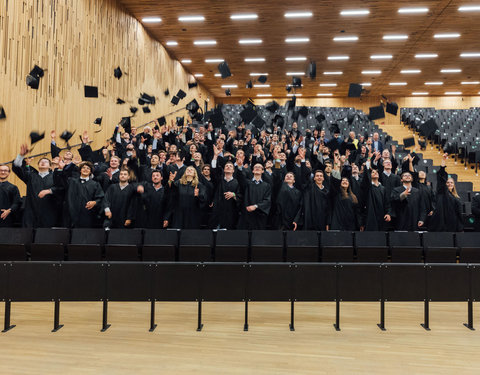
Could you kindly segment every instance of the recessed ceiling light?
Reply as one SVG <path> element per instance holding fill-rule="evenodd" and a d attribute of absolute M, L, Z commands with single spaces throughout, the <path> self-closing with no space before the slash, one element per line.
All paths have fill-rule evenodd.
<path fill-rule="evenodd" d="M 412 95 L 427 95 L 430 93 L 426 92 L 412 92 Z"/>
<path fill-rule="evenodd" d="M 338 37 L 334 37 L 333 40 L 338 42 L 347 41 L 358 41 L 358 36 L 336 36 Z"/>
<path fill-rule="evenodd" d="M 400 74 L 414 74 L 421 73 L 421 70 L 417 69 L 404 69 L 406 70 L 401 70 Z"/>
<path fill-rule="evenodd" d="M 299 57 L 286 57 L 285 60 L 288 61 L 305 61 L 308 59 L 305 57 L 297 56 Z"/>
<path fill-rule="evenodd" d="M 270 86 L 270 84 L 254 84 L 253 87 L 256 88 L 269 88 Z"/>
<path fill-rule="evenodd" d="M 430 10 L 428 8 L 420 7 L 408 7 L 406 8 L 400 8 L 398 11 L 398 13 L 405 14 L 426 13 Z"/>
<path fill-rule="evenodd" d="M 460 33 L 439 33 L 434 35 L 434 38 L 440 39 L 451 38 L 456 38 L 460 37 Z"/>
<path fill-rule="evenodd" d="M 181 63 L 186 64 L 188 64 L 192 62 L 192 60 L 190 59 L 183 59 L 182 58 Z"/>
<path fill-rule="evenodd" d="M 299 37 L 295 38 L 294 37 L 290 38 L 286 38 L 285 41 L 287 43 L 306 43 L 310 41 L 311 40 L 307 37 Z"/>
<path fill-rule="evenodd" d="M 292 76 L 305 75 L 305 73 L 303 72 L 287 72 L 286 75 L 288 76 Z"/>
<path fill-rule="evenodd" d="M 198 73 L 194 74 L 194 77 L 201 77 L 205 76 L 201 73 Z"/>
<path fill-rule="evenodd" d="M 372 84 L 368 82 L 364 83 L 359 84 L 362 86 L 371 86 Z"/>
<path fill-rule="evenodd" d="M 255 76 L 261 76 L 263 75 L 268 76 L 268 73 L 250 73 L 250 76 L 254 77 Z"/>
<path fill-rule="evenodd" d="M 437 81 L 433 81 L 429 82 L 425 82 L 425 85 L 443 85 L 443 82 Z"/>
<path fill-rule="evenodd" d="M 216 40 L 196 40 L 198 41 L 194 41 L 194 45 L 199 45 L 197 46 L 206 45 L 215 45 L 217 44 Z"/>
<path fill-rule="evenodd" d="M 408 39 L 408 35 L 384 35 L 383 38 L 383 40 L 404 40 Z"/>
<path fill-rule="evenodd" d="M 238 88 L 238 85 L 236 84 L 227 84 L 225 85 L 221 85 L 222 88 Z"/>
<path fill-rule="evenodd" d="M 341 71 L 324 71 L 323 74 L 326 75 L 341 75 L 344 73 Z"/>
<path fill-rule="evenodd" d="M 459 11 L 464 12 L 473 12 L 480 11 L 480 5 L 472 5 L 468 6 L 460 6 L 458 9 Z"/>
<path fill-rule="evenodd" d="M 448 91 L 444 93 L 446 94 L 444 95 L 461 95 L 462 93 L 463 92 L 455 91 Z"/>
<path fill-rule="evenodd" d="M 219 63 L 224 62 L 224 59 L 205 59 L 205 63 Z"/>
<path fill-rule="evenodd" d="M 461 84 L 464 85 L 476 85 L 480 84 L 480 81 L 462 81 Z"/>
<path fill-rule="evenodd" d="M 337 85 L 337 83 L 320 83 L 320 85 L 318 86 L 323 87 L 336 87 Z"/>
<path fill-rule="evenodd" d="M 168 46 L 177 46 L 178 44 L 178 42 L 174 41 L 167 41 L 166 44 Z"/>
<path fill-rule="evenodd" d="M 258 94 L 255 96 L 260 97 L 270 97 L 273 95 L 271 94 Z"/>
<path fill-rule="evenodd" d="M 339 13 L 343 16 L 360 15 L 367 15 L 371 12 L 370 11 L 365 9 L 366 10 L 359 9 L 355 10 L 344 10 Z"/>
<path fill-rule="evenodd" d="M 328 56 L 327 59 L 330 60 L 349 60 L 349 56 Z"/>
<path fill-rule="evenodd" d="M 158 23 L 162 22 L 162 19 L 159 17 L 144 17 L 146 18 L 142 18 L 142 22 L 147 23 Z"/>
<path fill-rule="evenodd" d="M 390 82 L 389 85 L 392 86 L 406 86 L 407 84 L 407 82 Z"/>
<path fill-rule="evenodd" d="M 221 73 L 215 73 L 214 76 L 217 77 L 221 77 L 222 76 Z"/>
<path fill-rule="evenodd" d="M 474 52 L 476 53 L 462 53 L 461 52 L 460 57 L 480 57 L 480 53 Z"/>
<path fill-rule="evenodd" d="M 441 69 L 441 73 L 459 73 L 463 70 L 459 69 Z"/>
<path fill-rule="evenodd" d="M 333 96 L 333 94 L 331 93 L 317 93 L 317 96 Z"/>
<path fill-rule="evenodd" d="M 244 61 L 247 62 L 265 62 L 265 58 L 245 58 Z"/>
<path fill-rule="evenodd" d="M 377 74 L 381 74 L 381 70 L 364 70 L 363 72 L 362 70 L 362 74 L 368 75 Z"/>
<path fill-rule="evenodd" d="M 416 53 L 415 58 L 434 58 L 438 57 L 438 54 L 434 53 L 424 53 L 420 54 L 417 54 Z"/>
<path fill-rule="evenodd" d="M 393 57 L 392 55 L 384 54 L 380 54 L 378 55 L 371 55 L 370 58 L 373 59 L 380 60 L 384 59 L 385 60 L 394 58 Z"/>
<path fill-rule="evenodd" d="M 258 17 L 258 15 L 256 14 L 233 14 L 230 16 L 231 20 L 248 20 L 257 19 Z"/>
<path fill-rule="evenodd" d="M 300 97 L 303 95 L 300 93 L 294 94 L 290 93 L 286 95 L 288 96 L 286 97 L 294 97 L 292 96 Z"/>
<path fill-rule="evenodd" d="M 260 44 L 262 43 L 262 39 L 241 39 L 240 41 L 239 39 L 239 44 Z"/>
<path fill-rule="evenodd" d="M 285 18 L 303 18 L 312 17 L 313 15 L 313 13 L 309 11 L 305 11 L 303 12 L 288 12 L 284 14 Z"/>
<path fill-rule="evenodd" d="M 182 22 L 200 22 L 205 20 L 205 17 L 203 16 L 196 15 L 194 16 L 182 16 L 178 17 L 178 20 Z"/>

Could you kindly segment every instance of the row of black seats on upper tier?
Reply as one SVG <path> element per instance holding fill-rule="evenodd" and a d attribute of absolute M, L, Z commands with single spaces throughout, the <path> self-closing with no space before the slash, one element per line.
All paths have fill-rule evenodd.
<path fill-rule="evenodd" d="M 34 231 L 27 228 L 1 228 L 0 233 L 0 261 L 30 260 L 39 261 L 104 261 L 176 261 L 199 262 L 215 261 L 262 262 L 353 262 L 435 262 L 456 263 L 458 258 L 461 263 L 480 263 L 480 233 L 470 232 L 461 233 L 377 232 L 344 232 L 334 231 L 324 232 L 304 231 L 292 232 L 270 231 L 231 231 L 191 230 L 115 229 L 106 232 L 102 229 L 39 228 Z"/>

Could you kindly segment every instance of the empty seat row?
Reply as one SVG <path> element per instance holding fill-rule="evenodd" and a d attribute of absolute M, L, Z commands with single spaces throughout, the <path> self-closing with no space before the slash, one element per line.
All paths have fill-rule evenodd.
<path fill-rule="evenodd" d="M 115 229 L 106 232 L 102 229 L 41 228 L 34 231 L 26 228 L 0 229 L 0 261 L 30 260 L 57 261 L 98 261 L 102 260 L 117 261 L 176 261 L 199 262 L 215 261 L 256 262 L 350 262 L 354 261 L 367 262 L 438 262 L 453 263 L 458 262 L 473 263 L 480 262 L 480 233 L 362 232 L 346 232 L 334 231 L 324 232 L 304 231 L 292 232 L 270 231 L 250 231 L 237 230 L 233 231 L 189 230 Z"/>

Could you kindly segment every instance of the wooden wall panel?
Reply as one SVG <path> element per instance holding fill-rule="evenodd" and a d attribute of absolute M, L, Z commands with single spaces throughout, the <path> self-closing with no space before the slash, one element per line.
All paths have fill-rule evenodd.
<path fill-rule="evenodd" d="M 187 83 L 193 80 L 178 61 L 172 59 L 161 44 L 149 36 L 141 24 L 113 0 L 2 0 L 0 4 L 0 103 L 5 109 L 8 119 L 0 121 L 0 129 L 3 135 L 0 150 L 0 162 L 12 160 L 18 152 L 20 143 L 26 140 L 31 130 L 47 131 L 46 138 L 35 147 L 35 153 L 49 150 L 49 131 L 55 128 L 58 133 L 66 129 L 77 130 L 73 143 L 78 143 L 78 135 L 86 129 L 92 134 L 97 128 L 93 123 L 95 118 L 103 116 L 103 130 L 94 136 L 94 147 L 98 147 L 108 138 L 121 117 L 130 115 L 129 105 L 138 106 L 139 110 L 132 122 L 134 126 L 143 124 L 181 107 L 195 97 L 203 108 L 204 100 L 210 97 L 210 105 L 214 105 L 214 98 L 202 86 L 188 91 Z M 36 63 L 46 70 L 38 90 L 31 90 L 25 83 L 26 76 Z M 137 97 L 143 92 L 157 96 L 157 104 L 151 107 L 151 114 L 145 114 L 137 104 Z M 83 85 L 98 85 L 100 97 L 96 99 L 84 98 Z M 170 103 L 170 99 L 179 89 L 186 91 L 188 95 L 176 108 Z M 115 79 L 112 72 L 119 65 L 125 74 L 120 80 Z M 116 97 L 124 99 L 128 104 L 116 105 Z M 166 98 L 163 93 L 168 87 L 171 95 Z"/>

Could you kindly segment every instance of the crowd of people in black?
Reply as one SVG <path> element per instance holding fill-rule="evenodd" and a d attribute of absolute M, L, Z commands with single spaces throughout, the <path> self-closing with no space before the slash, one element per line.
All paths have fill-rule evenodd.
<path fill-rule="evenodd" d="M 87 131 L 81 136 L 82 144 L 76 156 L 71 150 L 62 151 L 56 144 L 56 133 L 51 131 L 51 159 L 42 157 L 35 168 L 28 156 L 28 145 L 22 145 L 12 167 L 13 172 L 26 184 L 26 196 L 21 200 L 17 186 L 7 182 L 11 169 L 8 164 L 0 165 L 0 226 L 14 226 L 14 213 L 22 212 L 22 225 L 26 227 L 44 227 L 165 228 L 194 229 L 201 228 L 309 230 L 360 230 L 375 231 L 394 230 L 463 231 L 462 204 L 456 191 L 454 182 L 445 169 L 446 153 L 437 176 L 437 188 L 434 192 L 424 173 L 415 169 L 419 157 L 412 153 L 397 161 L 395 145 L 385 150 L 378 134 L 357 136 L 353 131 L 344 139 L 336 129 L 332 138 L 327 140 L 324 130 L 318 128 L 301 133 L 295 122 L 289 131 L 274 126 L 270 131 L 246 128 L 243 123 L 234 129 L 216 128 L 210 123 L 204 126 L 177 126 L 173 124 L 152 127 L 146 126 L 141 133 L 134 128 L 117 126 L 112 136 L 102 148 L 93 151 Z M 472 203 L 472 212 L 476 219 L 476 229 L 480 231 L 480 196 L 474 196 Z"/>

